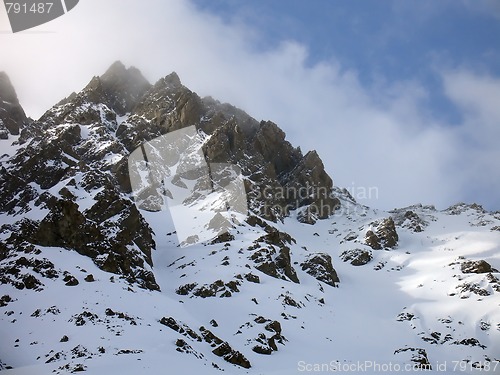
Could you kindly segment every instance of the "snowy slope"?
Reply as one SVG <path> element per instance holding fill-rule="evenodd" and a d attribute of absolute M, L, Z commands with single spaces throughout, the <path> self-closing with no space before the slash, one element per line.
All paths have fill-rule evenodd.
<path fill-rule="evenodd" d="M 417 206 L 411 209 L 429 223 L 419 234 L 397 225 L 400 240 L 397 248 L 390 250 L 371 250 L 374 258 L 364 266 L 354 266 L 340 258 L 343 251 L 355 248 L 369 249 L 363 242 L 363 233 L 374 221 L 387 217 L 389 213 L 353 206 L 350 214 L 344 213 L 313 225 L 301 224 L 291 217 L 276 227 L 291 234 L 297 243 L 291 245 L 292 260 L 301 284 L 271 277 L 257 270 L 249 257 L 251 244 L 265 233 L 261 227 L 241 226 L 234 233 L 235 239 L 227 244 L 198 245 L 183 249 L 177 246 L 170 218 L 163 212 L 145 214 L 155 233 L 158 246 L 154 254 L 154 271 L 162 292 L 144 291 L 98 269 L 89 259 L 70 251 L 44 247 L 35 259 L 50 259 L 58 273 L 68 272 L 81 282 L 75 286 L 65 286 L 61 279 L 45 279 L 43 291 L 20 291 L 2 284 L 2 293 L 13 299 L 0 309 L 2 361 L 16 368 L 5 373 L 27 374 L 31 365 L 33 373 L 48 373 L 66 366 L 71 370 L 82 366 L 89 374 L 130 373 L 218 373 L 292 374 L 314 369 L 321 365 L 324 369 L 365 369 L 360 364 L 378 366 L 407 366 L 418 349 L 424 349 L 434 371 L 446 364 L 448 372 L 461 367 L 474 374 L 473 364 L 491 367 L 491 373 L 498 362 L 500 350 L 500 284 L 491 282 L 485 274 L 463 273 L 459 265 L 468 260 L 483 260 L 500 269 L 500 231 L 491 229 L 500 224 L 500 216 L 482 212 L 470 206 L 461 206 L 458 215 Z M 329 253 L 341 281 L 336 288 L 320 282 L 297 266 L 309 255 L 316 252 Z M 248 370 L 229 363 L 212 353 L 213 348 L 202 338 L 200 327 L 205 327 L 247 358 L 252 367 Z M 239 280 L 238 292 L 222 298 L 225 287 L 219 288 L 215 297 L 176 294 L 176 289 L 185 284 L 209 285 L 217 280 Z M 259 333 L 269 338 L 274 332 L 264 327 L 273 320 L 280 323 L 283 340 L 270 355 L 258 354 L 250 349 L 258 343 Z M 180 333 L 159 322 L 164 317 L 173 317 L 178 324 L 190 327 L 195 334 Z M 258 276 L 259 283 L 236 278 L 249 273 Z M 464 284 L 477 285 L 476 291 L 462 291 Z M 360 238 L 346 242 L 345 237 L 354 231 Z M 84 282 L 89 273 L 96 281 Z M 395 353 L 404 348 L 417 349 Z M 297 303 L 285 302 L 285 296 Z M 59 342 L 66 335 L 68 342 Z"/>

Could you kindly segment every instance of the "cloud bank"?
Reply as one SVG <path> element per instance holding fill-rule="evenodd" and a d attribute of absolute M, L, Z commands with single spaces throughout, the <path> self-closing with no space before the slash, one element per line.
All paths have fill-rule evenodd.
<path fill-rule="evenodd" d="M 436 73 L 446 96 L 460 113 L 460 122 L 447 123 L 433 115 L 429 107 L 429 90 L 422 82 L 381 80 L 369 86 L 362 83 L 356 72 L 335 58 L 311 65 L 308 61 L 308 47 L 291 40 L 284 40 L 278 45 L 264 49 L 258 47 L 263 36 L 249 25 L 222 19 L 201 11 L 189 2 L 178 0 L 163 1 L 111 0 L 85 0 L 74 11 L 31 32 L 15 34 L 0 33 L 2 49 L 0 68 L 9 74 L 27 114 L 38 118 L 44 110 L 72 92 L 82 89 L 93 75 L 100 75 L 115 59 L 138 67 L 152 83 L 174 70 L 179 74 L 184 84 L 202 96 L 209 95 L 242 108 L 255 118 L 274 121 L 284 129 L 290 141 L 304 151 L 314 149 L 318 151 L 336 184 L 357 192 L 375 186 L 379 194 L 361 202 L 384 210 L 420 202 L 443 208 L 462 200 L 479 202 L 491 209 L 500 209 L 499 136 L 500 111 L 497 103 L 500 96 L 500 79 L 463 68 L 437 68 Z M 6 29 L 6 16 L 0 12 L 0 31 Z"/>

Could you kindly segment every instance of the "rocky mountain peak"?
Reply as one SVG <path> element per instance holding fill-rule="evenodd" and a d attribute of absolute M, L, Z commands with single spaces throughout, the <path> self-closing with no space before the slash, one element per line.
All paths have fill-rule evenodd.
<path fill-rule="evenodd" d="M 102 76 L 102 77 L 116 75 L 124 75 L 126 74 L 128 69 L 126 67 L 120 60 L 118 60 L 113 63 L 110 66 L 107 70 Z"/>
<path fill-rule="evenodd" d="M 126 68 L 122 62 L 118 61 L 111 65 L 108 69 L 102 76 L 93 78 L 84 90 L 90 100 L 95 103 L 105 103 L 119 115 L 122 116 L 132 110 L 145 93 L 151 86 L 151 85 L 138 69 L 134 67 Z"/>
<path fill-rule="evenodd" d="M 164 78 L 165 83 L 170 86 L 177 86 L 177 87 L 182 85 L 181 81 L 177 73 L 176 72 L 172 72 Z"/>
<path fill-rule="evenodd" d="M 71 249 L 90 258 L 103 270 L 121 275 L 131 282 L 154 291 L 158 286 L 150 268 L 153 264 L 151 255 L 156 246 L 152 229 L 145 220 L 144 212 L 137 209 L 132 196 L 128 165 L 129 156 L 139 147 L 169 133 L 193 126 L 200 139 L 200 153 L 208 164 L 235 165 L 244 177 L 246 198 L 250 214 L 275 221 L 284 219 L 292 210 L 303 208 L 300 221 L 310 223 L 332 215 L 340 201 L 332 196 L 332 180 L 325 171 L 320 158 L 315 152 L 304 155 L 286 140 L 285 132 L 272 122 L 264 120 L 260 123 L 239 109 L 212 99 L 203 99 L 182 84 L 177 74 L 171 73 L 151 86 L 138 69 L 115 62 L 103 75 L 94 77 L 82 91 L 71 95 L 48 111 L 37 121 L 24 128 L 22 136 L 23 145 L 9 161 L 9 168 L 0 172 L 0 213 L 13 215 L 32 212 L 31 202 L 45 211 L 19 223 L 19 227 L 9 227 L 6 232 L 20 234 L 7 241 L 10 249 L 24 247 L 23 240 L 34 246 L 53 246 Z M 164 190 L 157 191 L 152 188 L 152 197 L 162 196 Z"/>
<path fill-rule="evenodd" d="M 7 139 L 9 135 L 19 135 L 21 129 L 27 120 L 26 115 L 18 100 L 16 92 L 8 76 L 5 72 L 0 72 L 0 139 Z"/>

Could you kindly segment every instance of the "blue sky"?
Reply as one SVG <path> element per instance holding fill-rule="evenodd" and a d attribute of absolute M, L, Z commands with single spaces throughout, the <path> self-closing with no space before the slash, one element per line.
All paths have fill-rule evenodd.
<path fill-rule="evenodd" d="M 209 95 L 242 108 L 255 118 L 274 121 L 285 131 L 290 142 L 305 151 L 317 149 L 336 185 L 362 193 L 375 186 L 379 194 L 359 201 L 374 207 L 388 209 L 417 203 L 432 204 L 441 209 L 460 201 L 481 203 L 490 210 L 500 210 L 500 146 L 500 0 L 349 0 L 147 0 L 83 0 L 65 16 L 26 32 L 10 34 L 5 12 L 0 6 L 0 70 L 8 73 L 28 114 L 34 118 L 72 92 L 81 90 L 94 75 L 101 75 L 114 60 L 137 66 L 152 83 L 173 71 L 177 72 L 185 85 L 202 96 Z"/>
<path fill-rule="evenodd" d="M 429 89 L 428 107 L 435 115 L 444 117 L 451 122 L 458 122 L 460 113 L 444 95 L 441 81 L 435 69 L 463 67 L 496 75 L 500 75 L 500 1 L 414 0 L 407 1 L 391 0 L 348 1 L 344 0 L 251 0 L 194 0 L 195 4 L 201 9 L 219 16 L 228 23 L 241 23 L 257 31 L 254 47 L 265 50 L 274 48 L 285 40 L 293 40 L 307 47 L 307 64 L 312 65 L 333 59 L 341 63 L 345 69 L 355 70 L 363 84 L 368 86 L 381 79 L 396 81 L 407 80 L 417 80 L 424 83 Z"/>

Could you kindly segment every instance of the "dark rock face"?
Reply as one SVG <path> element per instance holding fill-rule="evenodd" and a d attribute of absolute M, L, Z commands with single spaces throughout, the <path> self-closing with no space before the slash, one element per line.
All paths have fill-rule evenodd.
<path fill-rule="evenodd" d="M 127 160 L 131 152 L 144 143 L 172 131 L 193 125 L 201 132 L 210 135 L 202 147 L 207 162 L 238 164 L 244 177 L 250 213 L 273 220 L 281 219 L 294 209 L 302 208 L 301 216 L 306 223 L 328 217 L 338 206 L 338 199 L 332 195 L 332 181 L 315 151 L 305 154 L 285 140 L 285 133 L 273 122 L 258 122 L 242 111 L 209 98 L 202 99 L 183 85 L 175 72 L 151 85 L 138 70 L 116 62 L 101 77 L 94 77 L 81 92 L 72 94 L 49 110 L 37 121 L 27 120 L 6 74 L 0 74 L 0 133 L 3 126 L 7 134 L 19 134 L 20 149 L 0 167 L 0 212 L 20 218 L 14 225 L 2 228 L 6 242 L 0 245 L 0 258 L 10 258 L 20 246 L 55 246 L 73 250 L 92 259 L 103 270 L 118 274 L 144 288 L 158 290 L 152 269 L 151 251 L 155 248 L 154 234 L 133 202 Z M 261 252 L 254 257 L 262 272 L 296 282 L 298 278 L 292 266 L 290 249 L 279 233 L 269 233 Z M 44 215 L 35 220 L 21 219 L 32 210 L 42 210 Z M 228 235 L 217 240 L 231 241 Z"/>
<path fill-rule="evenodd" d="M 397 233 L 393 219 L 390 217 L 381 221 L 377 226 L 375 233 L 371 230 L 367 231 L 365 238 L 365 243 L 373 249 L 375 250 L 395 248 L 397 246 L 399 238 Z"/>
<path fill-rule="evenodd" d="M 19 135 L 21 130 L 28 121 L 24 111 L 19 102 L 15 91 L 8 76 L 4 72 L 0 72 L 0 139 L 7 139 L 9 135 Z"/>
<path fill-rule="evenodd" d="M 56 246 L 75 250 L 81 254 L 91 257 L 101 269 L 122 275 L 129 281 L 153 290 L 159 289 L 151 269 L 151 251 L 154 247 L 153 233 L 131 199 L 127 191 L 128 170 L 122 167 L 128 153 L 123 145 L 114 136 L 117 115 L 133 106 L 137 96 L 143 93 L 149 86 L 136 70 L 122 68 L 115 64 L 106 74 L 93 80 L 102 84 L 94 86 L 90 84 L 82 93 L 73 95 L 44 114 L 41 121 L 27 124 L 22 130 L 20 142 L 26 144 L 9 160 L 9 168 L 0 168 L 0 212 L 20 217 L 34 208 L 48 211 L 40 221 L 22 220 L 14 228 L 5 228 L 13 234 L 6 240 L 12 250 L 26 240 L 36 246 Z M 83 199 L 89 199 L 93 203 L 87 208 L 82 209 L 78 203 Z M 84 135 L 81 124 L 89 125 Z M 52 189 L 58 183 L 59 189 Z"/>
<path fill-rule="evenodd" d="M 303 271 L 305 271 L 310 275 L 314 277 L 318 280 L 323 282 L 331 286 L 335 287 L 340 281 L 336 272 L 332 264 L 332 260 L 330 255 L 323 253 L 317 253 L 309 256 L 305 262 L 301 263 L 301 267 Z"/>
<path fill-rule="evenodd" d="M 294 282 L 298 283 L 299 281 L 295 272 L 290 263 L 290 253 L 288 248 L 284 248 L 280 249 L 278 255 L 275 249 L 268 249 L 264 248 L 257 251 L 253 254 L 251 258 L 256 264 L 256 268 L 260 271 L 274 278 L 288 279 Z"/>
<path fill-rule="evenodd" d="M 240 292 L 238 287 L 242 284 L 240 280 L 232 280 L 225 283 L 221 280 L 217 280 L 210 284 L 206 284 L 199 287 L 198 288 L 196 283 L 193 283 L 182 285 L 176 289 L 176 293 L 180 295 L 189 295 L 191 292 L 193 296 L 204 298 L 215 297 L 231 297 L 233 293 Z M 241 278 L 241 275 L 238 276 Z"/>
<path fill-rule="evenodd" d="M 477 273 L 477 274 L 494 272 L 497 270 L 492 269 L 491 265 L 487 262 L 483 260 L 479 260 L 477 261 L 466 261 L 461 264 L 461 271 L 464 273 Z"/>
<path fill-rule="evenodd" d="M 212 351 L 216 356 L 222 357 L 228 362 L 233 364 L 247 369 L 251 367 L 251 365 L 247 358 L 241 353 L 231 348 L 231 347 L 226 341 Z"/>
<path fill-rule="evenodd" d="M 319 156 L 316 151 L 311 151 L 306 154 L 294 169 L 285 176 L 284 181 L 286 189 L 298 192 L 295 198 L 296 208 L 305 206 L 306 207 L 302 214 L 303 222 L 312 223 L 318 219 L 324 219 L 330 216 L 340 207 L 340 203 L 339 199 L 332 196 L 333 181 L 325 171 L 324 166 Z M 288 204 L 292 204 L 293 200 L 289 200 Z"/>
<path fill-rule="evenodd" d="M 239 123 L 237 117 L 223 120 L 225 115 L 221 111 L 221 107 L 215 106 L 209 109 L 200 125 L 200 129 L 211 133 L 211 137 L 204 149 L 207 157 L 207 161 L 215 163 L 237 163 L 241 168 L 244 175 L 248 177 L 246 188 L 248 195 L 249 206 L 252 212 L 258 216 L 273 220 L 287 216 L 291 210 L 301 207 L 308 207 L 310 212 L 306 216 L 311 220 L 328 217 L 338 208 L 339 200 L 332 195 L 332 179 L 325 173 L 323 164 L 315 151 L 303 156 L 299 149 L 294 148 L 286 141 L 284 132 L 274 123 L 264 121 L 259 124 L 249 118 L 243 119 Z"/>
<path fill-rule="evenodd" d="M 214 348 L 212 353 L 230 363 L 245 368 L 250 368 L 251 364 L 242 353 L 232 348 L 228 342 L 224 341 L 218 337 L 209 330 L 202 326 L 199 330 L 201 335 L 196 332 L 195 330 L 184 324 L 177 322 L 173 317 L 163 317 L 160 321 L 161 324 L 183 335 L 190 340 L 200 342 L 205 342 Z M 184 340 L 180 339 L 176 344 L 177 347 L 182 348 L 190 347 Z"/>
<path fill-rule="evenodd" d="M 151 85 L 143 76 L 139 70 L 133 67 L 127 69 L 121 62 L 117 61 L 100 77 L 94 77 L 80 94 L 74 93 L 59 103 L 59 105 L 70 106 L 60 114 L 64 116 L 72 115 L 70 108 L 74 109 L 85 102 L 95 104 L 104 104 L 111 110 L 107 114 L 107 120 L 116 119 L 116 115 L 121 116 L 132 111 L 142 97 Z M 82 123 L 91 123 L 90 120 L 98 120 L 96 111 L 87 113 L 80 112 L 78 120 Z M 41 118 L 46 120 L 46 117 Z"/>
<path fill-rule="evenodd" d="M 290 245 L 293 240 L 288 234 L 276 231 L 274 231 L 255 241 L 253 246 L 248 249 L 253 252 L 249 257 L 256 265 L 255 267 L 260 271 L 272 277 L 299 283 L 299 280 L 295 270 L 292 265 L 290 249 L 287 245 Z"/>
<path fill-rule="evenodd" d="M 102 96 L 106 96 L 110 108 L 115 111 L 117 115 L 123 115 L 131 111 L 144 94 L 151 86 L 151 85 L 143 76 L 139 70 L 133 67 L 127 68 L 118 60 L 99 78 L 99 82 L 96 82 L 99 89 L 96 90 L 91 87 L 88 88 L 97 95 L 97 103 L 102 100 Z M 91 86 L 94 80 L 88 85 Z"/>
<path fill-rule="evenodd" d="M 370 262 L 373 258 L 371 251 L 367 250 L 359 249 L 351 249 L 353 250 L 348 250 L 343 252 L 340 256 L 341 259 L 345 262 L 349 262 L 354 266 L 361 266 L 366 264 Z"/>
<path fill-rule="evenodd" d="M 258 316 L 254 321 L 255 323 L 260 324 L 265 324 L 264 328 L 266 332 L 262 332 L 258 334 L 257 338 L 254 339 L 256 345 L 252 347 L 252 351 L 258 354 L 265 355 L 271 355 L 273 352 L 278 351 L 277 343 L 284 345 L 287 340 L 282 334 L 282 330 L 281 323 L 277 321 L 273 321 L 269 319 L 264 318 L 263 316 Z"/>
<path fill-rule="evenodd" d="M 378 237 L 373 231 L 369 230 L 368 230 L 365 236 L 365 243 L 373 249 L 375 250 L 379 250 L 383 248 L 382 247 L 380 243 L 380 239 Z"/>

